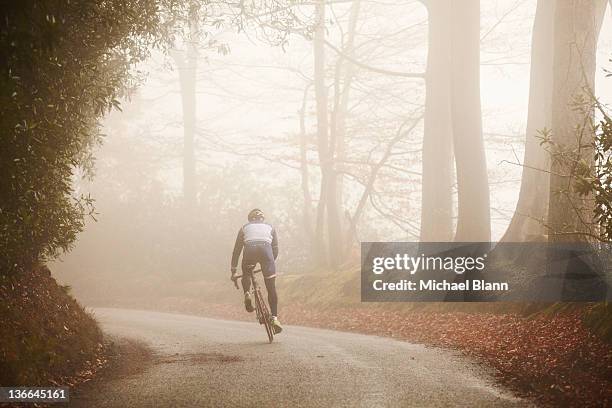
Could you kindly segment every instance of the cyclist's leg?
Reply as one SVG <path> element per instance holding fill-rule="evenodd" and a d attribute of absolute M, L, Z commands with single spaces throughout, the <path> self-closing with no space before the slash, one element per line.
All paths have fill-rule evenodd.
<path fill-rule="evenodd" d="M 245 263 L 243 259 L 242 268 L 242 273 L 243 275 L 241 279 L 244 295 L 244 303 L 246 311 L 250 313 L 254 311 L 253 302 L 252 296 L 249 291 L 251 287 L 251 283 L 252 273 L 254 266 L 251 262 L 246 262 Z"/>
<path fill-rule="evenodd" d="M 262 247 L 263 251 L 262 258 L 260 262 L 261 265 L 268 296 L 268 300 L 270 307 L 272 316 L 278 316 L 278 298 L 275 285 L 276 270 L 275 269 L 275 263 L 271 247 L 266 245 L 267 246 Z"/>
<path fill-rule="evenodd" d="M 252 248 L 246 247 L 245 246 L 241 266 L 242 272 L 242 276 L 241 281 L 244 293 L 248 292 L 251 286 L 251 274 L 257 262 L 255 254 L 253 252 Z"/>
<path fill-rule="evenodd" d="M 254 268 L 254 265 L 246 264 L 243 263 L 242 268 L 242 275 L 241 281 L 244 293 L 248 292 L 250 290 L 251 284 L 251 273 Z"/>
<path fill-rule="evenodd" d="M 275 285 L 275 276 L 270 278 L 266 278 L 264 279 L 268 297 L 268 301 L 270 306 L 271 314 L 273 316 L 278 316 L 278 299 L 276 290 Z"/>

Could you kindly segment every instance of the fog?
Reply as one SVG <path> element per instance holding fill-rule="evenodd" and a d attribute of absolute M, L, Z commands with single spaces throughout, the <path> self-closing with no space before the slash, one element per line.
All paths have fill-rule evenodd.
<path fill-rule="evenodd" d="M 332 1 L 326 5 L 322 40 L 324 76 L 315 67 L 317 33 L 313 40 L 294 33 L 283 46 L 272 45 L 258 27 L 247 27 L 243 33 L 229 27 L 213 30 L 205 41 L 176 40 L 176 49 L 168 54 L 153 49 L 147 62 L 136 67 L 142 80 L 121 102 L 121 111 L 110 112 L 102 122 L 103 143 L 94 149 L 95 173 L 92 179 L 81 173 L 74 179 L 75 195 L 90 194 L 96 201 L 96 213 L 89 219 L 73 249 L 54 264 L 53 272 L 86 302 L 104 303 L 105 299 L 129 298 L 137 289 L 155 296 L 179 293 L 194 283 L 227 280 L 231 253 L 237 233 L 251 208 L 261 208 L 278 233 L 280 246 L 279 275 L 306 274 L 315 270 L 358 269 L 360 241 L 417 241 L 421 240 L 423 147 L 427 117 L 426 104 L 428 61 L 429 13 L 420 1 Z M 483 224 L 493 242 L 502 239 L 516 210 L 521 187 L 529 106 L 535 0 L 480 1 L 479 81 L 480 111 L 466 118 L 482 127 L 489 204 L 475 196 L 467 206 L 489 205 L 490 225 Z M 608 6 L 599 35 L 594 93 L 604 103 L 612 103 L 612 83 L 603 69 L 612 69 L 612 14 Z M 456 232 L 458 216 L 457 167 L 449 161 L 452 176 L 450 183 L 452 240 Z M 325 132 L 333 153 L 329 161 L 321 160 L 321 108 L 326 112 Z M 330 170 L 335 188 L 325 190 L 327 214 L 320 218 L 321 183 Z M 439 55 L 446 64 L 440 72 L 458 76 L 467 65 L 451 65 L 451 55 Z M 451 128 L 447 116 L 433 112 L 439 128 Z M 488 240 L 484 234 L 466 232 L 465 240 Z M 315 8 L 303 6 L 299 14 L 314 19 Z M 190 108 L 195 114 L 193 131 L 188 118 Z M 323 226 L 317 232 L 317 218 Z M 196 169 L 191 172 L 190 156 Z M 479 160 L 475 152 L 472 165 Z"/>

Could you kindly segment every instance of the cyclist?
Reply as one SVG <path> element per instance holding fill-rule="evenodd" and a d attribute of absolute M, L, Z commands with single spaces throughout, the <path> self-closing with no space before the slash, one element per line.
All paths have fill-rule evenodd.
<path fill-rule="evenodd" d="M 241 268 L 243 275 L 241 280 L 244 292 L 244 302 L 247 312 L 254 312 L 253 301 L 249 292 L 251 282 L 248 275 L 258 262 L 261 266 L 271 311 L 271 324 L 276 335 L 283 330 L 277 316 L 277 295 L 275 285 L 275 263 L 278 253 L 278 242 L 276 232 L 272 226 L 264 222 L 264 213 L 259 209 L 252 209 L 248 215 L 248 222 L 238 232 L 231 260 L 231 281 L 236 281 L 238 260 L 242 251 L 243 252 Z"/>

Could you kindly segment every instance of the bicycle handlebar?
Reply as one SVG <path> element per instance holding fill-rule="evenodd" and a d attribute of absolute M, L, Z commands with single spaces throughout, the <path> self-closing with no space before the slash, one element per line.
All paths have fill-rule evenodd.
<path fill-rule="evenodd" d="M 239 288 L 237 281 L 238 278 L 242 278 L 243 276 L 243 274 L 239 275 L 235 275 L 233 281 L 236 288 L 236 289 L 240 289 Z M 254 270 L 250 273 L 254 274 L 259 273 L 262 271 L 260 267 L 259 269 L 255 270 Z"/>
<path fill-rule="evenodd" d="M 260 273 L 262 271 L 261 268 L 260 269 L 254 270 L 250 273 L 257 274 L 255 273 Z M 238 279 L 236 278 L 240 278 L 244 275 L 240 274 L 242 275 L 236 275 L 235 278 Z"/>

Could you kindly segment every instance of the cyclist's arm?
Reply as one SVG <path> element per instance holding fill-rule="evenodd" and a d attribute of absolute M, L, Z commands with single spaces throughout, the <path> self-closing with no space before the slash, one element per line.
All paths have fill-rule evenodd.
<path fill-rule="evenodd" d="M 274 228 L 272 231 L 272 243 L 271 243 L 273 254 L 275 261 L 278 255 L 278 241 L 276 231 Z"/>
<path fill-rule="evenodd" d="M 238 233 L 235 243 L 232 255 L 231 266 L 232 270 L 236 270 L 238 264 L 238 260 L 242 251 L 244 243 L 244 236 L 243 229 L 241 228 Z"/>

